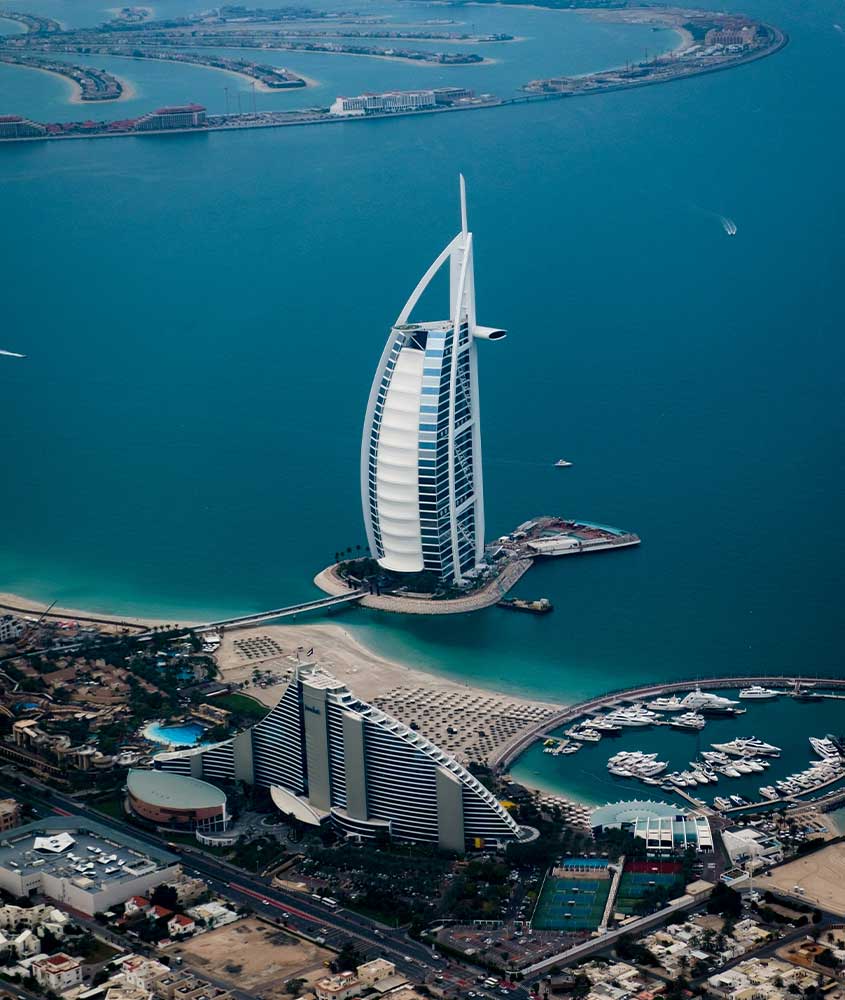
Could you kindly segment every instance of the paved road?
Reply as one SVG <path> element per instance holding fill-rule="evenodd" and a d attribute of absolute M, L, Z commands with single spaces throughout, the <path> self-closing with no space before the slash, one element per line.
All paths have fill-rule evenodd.
<path fill-rule="evenodd" d="M 40 794 L 29 786 L 24 792 L 19 786 L 0 781 L 0 787 L 14 797 L 27 799 L 48 815 L 62 810 L 92 820 L 162 850 L 167 850 L 179 856 L 186 872 L 200 874 L 217 894 L 239 905 L 248 905 L 263 916 L 278 920 L 291 929 L 311 938 L 324 938 L 328 945 L 339 949 L 344 941 L 351 940 L 358 949 L 390 959 L 409 979 L 419 981 L 443 968 L 446 962 L 425 945 L 411 939 L 401 930 L 390 929 L 350 910 L 332 910 L 306 896 L 272 887 L 269 879 L 247 873 L 184 845 L 175 844 L 155 835 L 102 814 L 69 796 L 51 789 Z"/>

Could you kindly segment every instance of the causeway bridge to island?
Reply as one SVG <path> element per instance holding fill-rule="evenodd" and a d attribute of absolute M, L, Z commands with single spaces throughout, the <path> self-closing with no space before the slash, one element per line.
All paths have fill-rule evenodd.
<path fill-rule="evenodd" d="M 358 602 L 370 593 L 369 589 L 361 588 L 347 593 L 334 595 L 285 607 L 231 618 L 194 626 L 191 630 L 198 633 L 227 629 L 248 627 L 265 622 L 314 611 L 327 610 Z"/>

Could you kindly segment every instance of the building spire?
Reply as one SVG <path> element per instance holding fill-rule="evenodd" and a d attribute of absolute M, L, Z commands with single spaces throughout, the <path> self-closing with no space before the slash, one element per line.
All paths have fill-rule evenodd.
<path fill-rule="evenodd" d="M 460 197 L 461 217 L 461 227 L 462 233 L 465 237 L 468 232 L 466 192 L 465 180 L 463 174 L 459 174 Z"/>

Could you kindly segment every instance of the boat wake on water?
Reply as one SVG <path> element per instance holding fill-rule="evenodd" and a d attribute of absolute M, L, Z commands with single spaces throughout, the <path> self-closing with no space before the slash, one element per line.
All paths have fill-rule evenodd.
<path fill-rule="evenodd" d="M 737 227 L 734 221 L 729 218 L 724 216 L 720 216 L 720 220 L 725 233 L 730 236 L 736 235 L 737 231 Z"/>
<path fill-rule="evenodd" d="M 5 356 L 22 359 L 26 357 L 26 355 L 10 351 L 0 349 L 0 355 Z"/>

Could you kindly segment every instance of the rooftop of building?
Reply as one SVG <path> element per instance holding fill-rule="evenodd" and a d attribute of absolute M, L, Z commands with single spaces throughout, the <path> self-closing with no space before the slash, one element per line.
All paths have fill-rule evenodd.
<path fill-rule="evenodd" d="M 157 109 L 152 113 L 159 115 L 170 114 L 202 112 L 206 111 L 206 107 L 195 103 L 191 103 L 183 106 L 168 106 Z"/>
<path fill-rule="evenodd" d="M 127 788 L 131 795 L 151 805 L 167 808 L 199 809 L 221 807 L 226 804 L 226 795 L 218 788 L 202 780 L 164 771 L 132 769 L 127 774 Z"/>
<path fill-rule="evenodd" d="M 673 804 L 659 801 L 645 800 L 625 800 L 606 804 L 593 811 L 590 822 L 593 827 L 602 826 L 608 826 L 621 823 L 632 823 L 649 819 L 686 819 L 689 815 L 688 810 Z"/>
<path fill-rule="evenodd" d="M 70 970 L 79 967 L 79 962 L 64 952 L 60 952 L 50 956 L 40 957 L 36 959 L 35 964 L 52 972 L 58 972 Z"/>
<path fill-rule="evenodd" d="M 130 836 L 119 833 L 96 822 L 76 817 L 50 817 L 7 831 L 0 841 L 0 867 L 26 875 L 41 871 L 56 877 L 71 880 L 81 888 L 95 891 L 104 885 L 131 879 L 179 863 L 176 856 L 143 843 Z"/>

